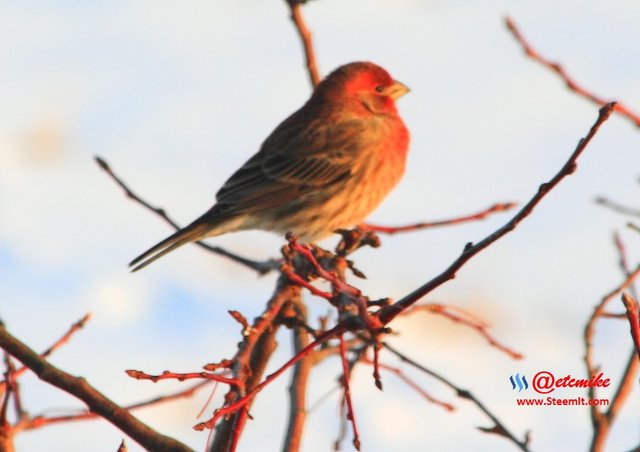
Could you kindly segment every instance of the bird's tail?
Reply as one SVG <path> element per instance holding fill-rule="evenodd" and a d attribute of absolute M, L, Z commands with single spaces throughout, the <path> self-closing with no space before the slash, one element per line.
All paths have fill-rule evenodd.
<path fill-rule="evenodd" d="M 211 231 L 215 229 L 210 222 L 205 220 L 203 216 L 155 245 L 137 257 L 128 264 L 133 273 L 145 267 L 157 259 L 185 244 L 190 242 L 199 240 L 210 235 L 217 235 Z"/>

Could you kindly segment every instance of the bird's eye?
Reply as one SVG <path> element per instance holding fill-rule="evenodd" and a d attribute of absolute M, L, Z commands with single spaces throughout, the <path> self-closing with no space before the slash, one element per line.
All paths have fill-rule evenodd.
<path fill-rule="evenodd" d="M 379 85 L 375 87 L 375 91 L 379 93 L 382 93 L 383 92 L 385 87 L 383 85 Z"/>

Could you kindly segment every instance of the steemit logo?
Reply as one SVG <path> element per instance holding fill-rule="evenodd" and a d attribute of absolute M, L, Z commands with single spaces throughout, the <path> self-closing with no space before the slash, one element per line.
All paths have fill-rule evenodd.
<path fill-rule="evenodd" d="M 514 391 L 518 387 L 518 392 L 528 389 L 529 386 L 527 381 L 525 375 L 520 376 L 520 374 L 516 373 L 514 377 L 513 375 L 509 377 L 509 381 L 511 382 L 512 388 Z"/>

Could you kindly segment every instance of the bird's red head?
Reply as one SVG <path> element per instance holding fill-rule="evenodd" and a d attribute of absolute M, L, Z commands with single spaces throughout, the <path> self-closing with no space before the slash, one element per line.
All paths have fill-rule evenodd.
<path fill-rule="evenodd" d="M 341 66 L 328 75 L 316 89 L 316 95 L 334 102 L 337 100 L 352 105 L 357 102 L 368 112 L 376 114 L 396 114 L 394 101 L 409 91 L 405 85 L 393 79 L 385 69 L 370 62 L 355 62 Z"/>

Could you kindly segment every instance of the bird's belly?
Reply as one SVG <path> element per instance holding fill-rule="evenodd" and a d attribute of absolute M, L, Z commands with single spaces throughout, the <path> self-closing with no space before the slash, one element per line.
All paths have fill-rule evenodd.
<path fill-rule="evenodd" d="M 380 161 L 365 170 L 344 182 L 331 187 L 326 187 L 307 193 L 284 209 L 278 209 L 271 218 L 268 224 L 262 225 L 261 229 L 266 229 L 283 234 L 290 231 L 303 241 L 312 242 L 329 235 L 339 229 L 347 228 L 359 224 L 377 207 L 396 184 L 402 176 L 404 168 L 404 162 L 388 161 Z"/>

